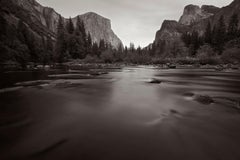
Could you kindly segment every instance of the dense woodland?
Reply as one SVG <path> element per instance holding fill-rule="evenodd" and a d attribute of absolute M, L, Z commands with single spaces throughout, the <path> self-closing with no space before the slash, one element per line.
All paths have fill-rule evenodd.
<path fill-rule="evenodd" d="M 92 41 L 90 33 L 86 33 L 85 27 L 83 21 L 78 17 L 75 27 L 71 18 L 65 24 L 61 17 L 58 24 L 58 29 L 56 38 L 53 38 L 51 35 L 42 37 L 36 36 L 34 32 L 30 30 L 27 24 L 20 20 L 19 21 L 17 26 L 11 25 L 0 15 L 0 51 L 1 49 L 0 60 L 0 64 L 11 63 L 16 63 L 25 68 L 29 63 L 34 64 L 45 64 L 63 63 L 77 59 L 81 62 L 86 63 L 123 63 L 145 64 L 174 63 L 178 63 L 182 64 L 189 63 L 211 64 L 230 63 L 240 63 L 240 34 L 238 18 L 238 14 L 233 14 L 229 22 L 226 23 L 223 16 L 219 20 L 217 24 L 213 26 L 209 22 L 203 35 L 200 35 L 197 31 L 187 32 L 182 35 L 182 41 L 175 41 L 168 50 L 168 54 L 163 56 L 159 51 L 158 45 L 154 44 L 150 47 L 144 48 L 138 47 L 136 48 L 132 42 L 129 47 L 118 46 L 118 48 L 114 48 L 108 43 L 103 40 L 101 40 L 99 44 Z"/>
<path fill-rule="evenodd" d="M 239 24 L 238 15 L 239 14 L 233 14 L 231 17 L 229 22 L 227 22 L 227 26 L 223 15 L 220 17 L 217 24 L 213 26 L 212 26 L 210 22 L 208 22 L 206 29 L 203 35 L 200 35 L 196 30 L 191 33 L 186 32 L 186 33 L 182 35 L 182 39 L 189 51 L 189 56 L 207 60 L 214 61 L 217 63 L 221 63 L 217 61 L 221 61 L 227 63 L 236 63 L 240 62 L 240 32 L 238 24 Z"/>

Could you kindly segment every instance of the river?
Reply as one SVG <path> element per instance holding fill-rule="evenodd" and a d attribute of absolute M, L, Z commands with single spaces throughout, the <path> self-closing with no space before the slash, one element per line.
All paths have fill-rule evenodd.
<path fill-rule="evenodd" d="M 86 160 L 176 160 L 182 159 L 187 160 L 240 160 L 240 74 L 239 70 L 217 71 L 210 69 L 162 69 L 150 66 L 136 66 L 113 69 L 93 69 L 89 71 L 51 72 L 9 72 L 1 75 L 2 79 L 0 94 L 0 160 L 24 159 L 65 160 L 73 159 Z"/>

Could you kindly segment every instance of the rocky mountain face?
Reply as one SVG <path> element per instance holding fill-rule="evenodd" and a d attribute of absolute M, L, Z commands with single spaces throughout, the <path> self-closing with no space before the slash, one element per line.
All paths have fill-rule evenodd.
<path fill-rule="evenodd" d="M 188 27 L 183 24 L 176 22 L 178 21 L 170 20 L 165 20 L 162 25 L 161 29 L 156 33 L 155 43 L 160 43 L 158 42 L 164 41 L 168 43 L 170 43 L 175 40 L 180 38 L 182 33 L 185 33 L 183 32 L 187 31 Z"/>
<path fill-rule="evenodd" d="M 184 11 L 178 22 L 176 21 L 170 21 L 168 20 L 164 21 L 159 31 L 157 31 L 156 36 L 154 42 L 155 45 L 159 46 L 159 48 L 163 48 L 163 43 L 164 45 L 165 50 L 161 50 L 160 49 L 159 54 L 165 54 L 162 52 L 166 52 L 174 42 L 181 40 L 181 35 L 187 31 L 187 32 L 191 32 L 196 31 L 201 35 L 203 34 L 206 29 L 208 22 L 210 22 L 213 28 L 213 26 L 218 22 L 220 17 L 223 15 L 224 16 L 225 24 L 229 22 L 231 16 L 235 13 L 237 13 L 239 18 L 239 24 L 240 22 L 240 0 L 234 0 L 231 4 L 225 7 L 221 8 L 216 7 L 214 6 L 204 5 L 201 7 L 194 5 L 189 5 L 184 8 Z"/>
<path fill-rule="evenodd" d="M 111 43 L 116 49 L 119 45 L 123 45 L 121 41 L 113 31 L 111 28 L 111 22 L 110 20 L 99 15 L 95 13 L 91 12 L 78 16 L 83 20 L 86 28 L 86 32 L 89 32 L 91 36 L 93 41 L 99 43 L 101 39 L 104 39 L 106 42 Z M 76 26 L 77 18 L 77 17 L 73 18 L 73 22 Z"/>
<path fill-rule="evenodd" d="M 195 5 L 189 5 L 184 8 L 184 12 L 179 21 L 180 24 L 187 25 L 191 25 L 200 21 L 214 15 L 218 10 L 218 8 L 213 6 L 209 6 L 205 5 L 200 8 L 199 6 Z"/>
<path fill-rule="evenodd" d="M 1 0 L 1 10 L 3 10 L 4 18 L 10 23 L 17 25 L 19 20 L 20 19 L 29 26 L 29 27 L 35 34 L 35 35 L 40 37 L 43 36 L 51 35 L 53 39 L 56 37 L 57 29 L 58 22 L 61 16 L 60 14 L 53 9 L 48 7 L 44 7 L 35 0 Z M 113 31 L 111 28 L 111 21 L 108 19 L 94 13 L 87 13 L 79 16 L 83 21 L 85 25 L 87 33 L 89 32 L 94 42 L 98 42 L 99 43 L 102 38 L 106 42 L 111 43 L 113 47 L 117 48 L 119 45 L 123 45 L 121 41 Z M 65 23 L 68 19 L 62 17 Z M 76 18 L 75 19 L 76 22 Z"/>

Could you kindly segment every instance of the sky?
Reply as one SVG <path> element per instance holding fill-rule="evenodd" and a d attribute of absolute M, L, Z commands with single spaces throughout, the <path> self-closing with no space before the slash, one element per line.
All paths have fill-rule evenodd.
<path fill-rule="evenodd" d="M 217 6 L 218 7 L 222 7 L 229 4 L 234 0 L 36 0 L 44 6 L 52 7 L 59 13 L 66 18 L 72 17 L 89 12 L 94 12 L 98 14 L 111 20 L 112 29 L 115 33 L 122 41 L 127 46 L 132 42 L 137 46 L 145 47 L 154 40 L 156 32 L 160 29 L 161 25 L 164 20 L 176 20 L 178 21 L 183 12 L 184 7 L 189 4 L 202 5 L 204 4 Z"/>

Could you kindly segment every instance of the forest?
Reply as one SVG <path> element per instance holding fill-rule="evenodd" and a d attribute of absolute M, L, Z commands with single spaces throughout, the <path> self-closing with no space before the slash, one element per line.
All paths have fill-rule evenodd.
<path fill-rule="evenodd" d="M 120 45 L 116 48 L 112 47 L 110 43 L 106 42 L 102 39 L 99 43 L 92 41 L 90 33 L 87 33 L 83 22 L 78 16 L 76 26 L 74 26 L 71 18 L 67 21 L 66 25 L 61 17 L 58 23 L 57 34 L 55 38 L 50 35 L 40 37 L 35 35 L 23 21 L 19 20 L 17 27 L 13 25 L 8 24 L 4 18 L 0 16 L 0 51 L 1 49 L 0 60 L 0 64 L 18 64 L 21 68 L 25 68 L 30 64 L 37 64 L 48 65 L 68 62 L 76 60 L 81 63 L 116 63 L 139 64 L 164 64 L 168 63 L 179 64 L 211 64 L 215 65 L 220 64 L 228 64 L 226 63 L 236 64 L 240 62 L 240 35 L 238 15 L 234 13 L 231 17 L 229 22 L 225 23 L 224 16 L 221 16 L 217 24 L 213 26 L 209 22 L 203 35 L 196 31 L 183 33 L 180 41 L 175 41 L 167 51 L 167 54 L 162 54 L 160 45 L 154 43 L 148 47 L 142 48 L 131 43 L 129 47 Z"/>

